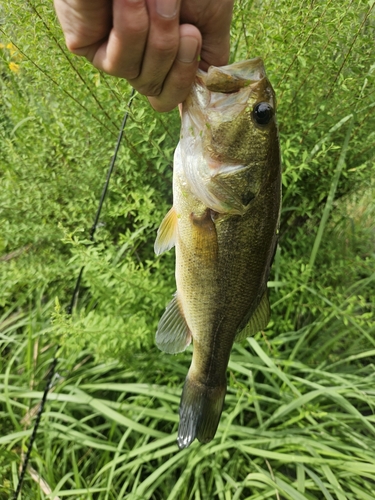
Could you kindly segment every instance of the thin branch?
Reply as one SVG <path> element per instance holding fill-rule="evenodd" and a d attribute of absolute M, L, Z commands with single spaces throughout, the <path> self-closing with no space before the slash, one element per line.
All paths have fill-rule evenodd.
<path fill-rule="evenodd" d="M 34 12 L 36 16 L 40 19 L 50 36 L 54 41 L 57 46 L 73 70 L 84 85 L 90 94 L 108 120 L 117 130 L 117 125 L 113 121 L 111 117 L 104 108 L 95 94 L 89 85 L 71 59 L 68 55 L 65 49 L 63 48 L 51 29 L 35 7 L 30 0 L 28 0 L 28 3 Z"/>

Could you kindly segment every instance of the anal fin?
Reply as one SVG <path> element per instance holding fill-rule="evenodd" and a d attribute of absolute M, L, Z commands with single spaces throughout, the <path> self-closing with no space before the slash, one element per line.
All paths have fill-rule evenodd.
<path fill-rule="evenodd" d="M 175 245 L 177 226 L 177 215 L 173 206 L 168 212 L 161 223 L 159 228 L 157 234 L 156 240 L 154 246 L 154 250 L 157 255 L 159 255 L 170 249 Z"/>
<path fill-rule="evenodd" d="M 235 339 L 236 342 L 240 342 L 249 337 L 254 335 L 267 327 L 270 317 L 270 307 L 269 303 L 267 289 L 263 295 L 255 311 L 250 318 L 248 322 L 244 328 L 237 332 Z"/>
<path fill-rule="evenodd" d="M 173 354 L 181 352 L 185 350 L 191 342 L 191 333 L 181 310 L 176 293 L 171 301 L 167 306 L 165 311 L 159 322 L 156 334 L 156 344 L 159 349 L 167 353 Z"/>

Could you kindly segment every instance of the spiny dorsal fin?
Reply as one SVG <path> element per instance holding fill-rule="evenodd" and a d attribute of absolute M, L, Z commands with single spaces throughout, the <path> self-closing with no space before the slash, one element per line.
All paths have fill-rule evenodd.
<path fill-rule="evenodd" d="M 173 206 L 168 212 L 164 218 L 159 228 L 157 233 L 157 237 L 154 246 L 154 250 L 157 255 L 159 255 L 170 249 L 175 245 L 177 225 L 177 216 Z"/>
<path fill-rule="evenodd" d="M 167 306 L 165 311 L 159 322 L 156 334 L 156 344 L 159 349 L 165 352 L 172 354 L 178 353 L 184 351 L 191 342 L 191 333 L 182 312 L 178 300 L 176 293 L 171 302 Z"/>
<path fill-rule="evenodd" d="M 236 334 L 235 341 L 240 342 L 249 337 L 254 335 L 260 331 L 266 328 L 270 318 L 270 308 L 267 291 L 265 291 L 258 306 L 245 327 Z"/>

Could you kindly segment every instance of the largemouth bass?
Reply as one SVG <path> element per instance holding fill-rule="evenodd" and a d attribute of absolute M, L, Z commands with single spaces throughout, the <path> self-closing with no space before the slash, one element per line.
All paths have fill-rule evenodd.
<path fill-rule="evenodd" d="M 227 385 L 226 372 L 233 342 L 241 340 L 265 328 L 269 322 L 270 310 L 267 292 L 267 281 L 276 245 L 281 198 L 281 171 L 278 133 L 275 115 L 275 96 L 260 57 L 223 67 L 210 67 L 207 73 L 198 71 L 195 83 L 190 94 L 182 106 L 181 116 L 182 122 L 180 141 L 175 152 L 173 183 L 173 206 L 160 226 L 155 244 L 155 252 L 159 254 L 175 246 L 176 252 L 176 277 L 177 291 L 160 321 L 156 335 L 156 344 L 163 352 L 176 353 L 184 351 L 193 338 L 193 358 L 183 389 L 180 406 L 180 419 L 177 442 L 180 449 L 189 446 L 196 437 L 202 444 L 211 441 L 216 433 L 223 406 Z"/>

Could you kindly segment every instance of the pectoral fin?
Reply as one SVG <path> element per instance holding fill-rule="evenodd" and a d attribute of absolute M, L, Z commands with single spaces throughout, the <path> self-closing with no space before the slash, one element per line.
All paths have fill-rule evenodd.
<path fill-rule="evenodd" d="M 215 216 L 215 212 L 207 208 L 203 214 L 199 215 L 192 213 L 190 214 L 191 226 L 191 241 L 197 253 L 199 253 L 201 264 L 206 264 L 210 266 L 217 260 L 218 252 L 218 244 L 216 228 L 213 219 Z"/>
<path fill-rule="evenodd" d="M 157 233 L 157 237 L 154 246 L 154 250 L 157 255 L 159 255 L 170 249 L 175 245 L 177 226 L 177 216 L 173 206 L 168 212 L 164 218 L 159 228 Z"/>
<path fill-rule="evenodd" d="M 235 342 L 240 342 L 249 337 L 254 335 L 260 331 L 266 328 L 270 318 L 270 307 L 268 298 L 267 291 L 265 291 L 258 306 L 248 322 L 245 327 L 238 332 L 235 338 Z"/>
<path fill-rule="evenodd" d="M 163 315 L 160 320 L 156 334 L 156 344 L 159 349 L 165 352 L 172 354 L 178 353 L 184 351 L 191 342 L 191 333 L 182 312 L 178 300 L 176 293 L 172 300 L 168 305 Z"/>

